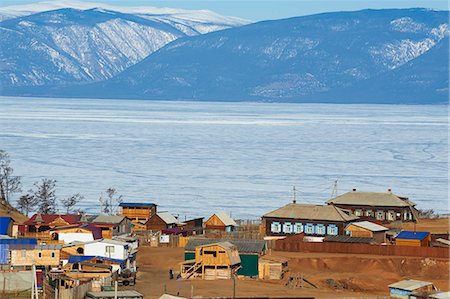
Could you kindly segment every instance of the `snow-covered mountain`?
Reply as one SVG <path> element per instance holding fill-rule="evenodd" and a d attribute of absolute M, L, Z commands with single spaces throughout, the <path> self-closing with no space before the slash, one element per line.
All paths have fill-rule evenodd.
<path fill-rule="evenodd" d="M 0 81 L 3 88 L 22 86 L 35 86 L 49 84 L 81 83 L 108 79 L 141 60 L 168 43 L 180 37 L 191 36 L 242 25 L 249 22 L 237 18 L 221 16 L 209 11 L 190 11 L 144 7 L 140 8 L 132 8 L 114 7 L 101 4 L 81 2 L 54 1 L 30 5 L 2 8 L 0 14 L 4 20 L 0 24 Z M 105 7 L 121 9 L 123 12 L 106 9 Z"/>
<path fill-rule="evenodd" d="M 195 36 L 184 36 L 173 41 L 134 65 L 105 81 L 79 86 L 61 88 L 50 83 L 40 88 L 12 88 L 5 90 L 3 94 L 16 95 L 36 95 L 61 97 L 133 98 L 167 100 L 250 101 L 316 102 L 417 103 L 448 103 L 448 52 L 449 12 L 423 9 L 389 9 L 328 13 L 280 20 L 266 21 Z"/>

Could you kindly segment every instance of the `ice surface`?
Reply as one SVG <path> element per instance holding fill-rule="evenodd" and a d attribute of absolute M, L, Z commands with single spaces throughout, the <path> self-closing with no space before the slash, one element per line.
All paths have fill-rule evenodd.
<path fill-rule="evenodd" d="M 298 189 L 298 201 L 304 203 L 322 203 L 330 198 L 334 180 L 338 179 L 338 192 L 343 193 L 355 188 L 362 191 L 385 191 L 391 187 L 396 194 L 407 196 L 422 209 L 432 208 L 442 213 L 448 212 L 448 106 L 284 104 L 164 102 L 143 101 L 36 99 L 0 98 L 0 148 L 10 152 L 16 174 L 23 176 L 24 190 L 31 188 L 33 182 L 45 177 L 57 179 L 57 195 L 62 198 L 78 192 L 87 197 L 82 206 L 90 212 L 97 212 L 99 194 L 111 186 L 116 187 L 126 201 L 154 202 L 182 217 L 207 216 L 217 210 L 230 211 L 236 218 L 256 218 L 269 211 L 290 202 L 292 185 Z"/>

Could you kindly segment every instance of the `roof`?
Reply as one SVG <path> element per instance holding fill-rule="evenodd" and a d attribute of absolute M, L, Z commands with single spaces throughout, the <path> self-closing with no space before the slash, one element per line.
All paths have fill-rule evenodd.
<path fill-rule="evenodd" d="M 157 206 L 157 205 L 153 203 L 149 203 L 133 202 L 123 202 L 118 205 L 121 207 L 152 207 Z"/>
<path fill-rule="evenodd" d="M 327 201 L 328 204 L 336 204 L 355 205 L 378 206 L 400 207 L 404 207 L 415 206 L 415 204 L 409 201 L 408 198 L 399 196 L 394 194 L 390 192 L 370 192 L 352 191 L 336 197 Z"/>
<path fill-rule="evenodd" d="M 84 242 L 78 241 L 73 241 L 62 245 L 63 248 L 69 247 L 76 246 L 84 245 Z"/>
<path fill-rule="evenodd" d="M 86 297 L 89 298 L 114 298 L 116 292 L 112 291 L 103 291 L 101 292 L 87 292 Z M 127 290 L 125 291 L 117 291 L 117 298 L 143 298 L 144 296 L 138 292 L 133 290 Z"/>
<path fill-rule="evenodd" d="M 394 288 L 409 291 L 413 291 L 419 288 L 426 287 L 424 286 L 434 285 L 430 282 L 415 280 L 403 280 L 389 285 L 389 288 Z"/>
<path fill-rule="evenodd" d="M 227 213 L 223 212 L 218 212 L 214 214 L 221 220 L 221 222 L 226 226 L 238 226 L 238 225 Z"/>
<path fill-rule="evenodd" d="M 331 236 L 333 235 L 328 235 L 324 237 L 323 241 L 326 242 L 331 242 L 350 243 L 358 243 L 369 244 L 373 242 L 374 242 L 374 238 L 358 237 L 354 237 L 343 235 L 339 235 Z"/>
<path fill-rule="evenodd" d="M 68 261 L 70 263 L 76 263 L 86 261 L 93 259 L 96 259 L 108 261 L 120 264 L 124 264 L 126 262 L 123 260 L 110 258 L 99 256 L 92 256 L 74 255 L 70 255 Z"/>
<path fill-rule="evenodd" d="M 116 215 L 98 215 L 94 220 L 93 218 L 92 223 L 107 224 L 117 224 L 121 222 L 125 217 L 124 216 Z"/>
<path fill-rule="evenodd" d="M 222 239 L 190 238 L 188 242 L 185 246 L 185 251 L 195 251 L 196 246 L 200 246 L 207 245 L 227 241 L 235 245 L 240 253 L 262 254 L 266 248 L 266 242 L 263 240 L 250 240 L 238 239 L 234 240 L 226 239 Z"/>
<path fill-rule="evenodd" d="M 59 214 L 40 214 L 40 218 L 41 217 L 43 221 L 42 223 L 44 224 L 48 224 L 52 222 L 59 217 L 61 218 L 69 224 L 74 224 L 78 223 L 78 222 L 81 217 L 81 215 L 77 215 Z M 23 223 L 25 225 L 34 225 L 36 224 L 35 220 L 38 214 L 34 214 L 32 217 Z"/>
<path fill-rule="evenodd" d="M 422 232 L 418 231 L 414 232 L 413 231 L 409 231 L 403 230 L 405 231 L 401 231 L 396 237 L 396 239 L 418 240 L 422 240 L 426 238 L 430 233 L 428 232 Z"/>
<path fill-rule="evenodd" d="M 33 248 L 36 250 L 61 250 L 62 246 L 61 244 L 47 244 L 45 245 L 37 245 Z"/>
<path fill-rule="evenodd" d="M 436 238 L 436 241 L 446 245 L 450 246 L 450 240 L 447 240 L 442 238 L 438 238 L 437 240 Z"/>
<path fill-rule="evenodd" d="M 10 217 L 0 217 L 0 235 L 6 235 L 10 226 L 11 222 L 13 222 L 13 219 Z"/>
<path fill-rule="evenodd" d="M 116 240 L 108 239 L 97 239 L 99 240 L 88 241 L 90 242 L 85 242 L 85 245 L 89 244 L 98 243 L 104 243 L 116 245 L 128 246 L 128 243 L 126 242 Z"/>
<path fill-rule="evenodd" d="M 446 299 L 450 298 L 450 291 L 446 291 L 448 292 L 438 292 L 434 294 L 429 295 L 428 294 L 429 298 L 442 299 Z"/>
<path fill-rule="evenodd" d="M 169 212 L 165 211 L 163 212 L 157 212 L 156 215 L 160 217 L 166 224 L 184 224 L 181 222 L 171 214 Z"/>
<path fill-rule="evenodd" d="M 350 224 L 348 225 L 354 225 L 364 229 L 369 230 L 373 232 L 387 231 L 390 229 L 386 227 L 385 227 L 369 221 L 362 221 L 360 222 L 353 222 Z"/>
<path fill-rule="evenodd" d="M 345 210 L 339 208 L 332 205 L 324 205 L 302 204 L 290 203 L 278 209 L 263 215 L 263 217 L 284 218 L 294 219 L 317 220 L 324 220 L 331 221 L 346 222 L 356 220 L 360 218 L 350 213 L 347 214 Z"/>
<path fill-rule="evenodd" d="M 101 239 L 102 237 L 102 233 L 101 228 L 96 226 L 95 224 L 89 223 L 84 223 L 82 224 L 77 224 L 65 226 L 57 227 L 50 230 L 51 231 L 59 231 L 76 228 L 81 228 L 90 231 L 92 234 L 94 239 Z"/>

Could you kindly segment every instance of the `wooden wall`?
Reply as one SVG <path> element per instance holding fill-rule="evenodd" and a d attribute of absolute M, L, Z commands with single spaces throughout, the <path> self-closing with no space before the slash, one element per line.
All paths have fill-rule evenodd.
<path fill-rule="evenodd" d="M 58 266 L 60 257 L 60 251 L 51 249 L 44 249 L 42 250 L 35 249 L 31 250 L 11 250 L 11 266 L 28 266 L 33 264 L 34 262 L 36 266 Z M 52 258 L 52 252 L 55 255 Z M 41 253 L 41 257 L 39 257 L 39 253 Z"/>

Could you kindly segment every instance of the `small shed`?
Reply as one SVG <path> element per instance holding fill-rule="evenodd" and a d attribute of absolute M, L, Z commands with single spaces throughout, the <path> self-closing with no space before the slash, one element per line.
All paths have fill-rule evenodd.
<path fill-rule="evenodd" d="M 258 265 L 259 271 L 259 278 L 262 279 L 278 280 L 283 278 L 285 273 L 287 272 L 288 260 L 283 257 L 268 256 L 264 256 L 260 258 Z"/>
<path fill-rule="evenodd" d="M 361 221 L 359 222 L 353 222 L 347 225 L 345 229 L 346 234 L 352 237 L 356 237 L 373 238 L 376 243 L 386 243 L 386 232 L 390 229 L 384 226 L 368 221 Z"/>
<path fill-rule="evenodd" d="M 390 297 L 393 298 L 408 299 L 413 292 L 430 292 L 436 289 L 433 284 L 434 283 L 424 281 L 414 280 L 403 280 L 389 285 L 390 293 Z"/>
<path fill-rule="evenodd" d="M 227 214 L 223 212 L 219 212 L 214 214 L 205 222 L 205 229 L 221 230 L 224 231 L 229 232 L 236 231 L 238 227 L 238 224 Z"/>
<path fill-rule="evenodd" d="M 185 260 L 191 260 L 195 258 L 195 248 L 199 246 L 227 241 L 237 246 L 241 262 L 240 267 L 236 274 L 250 277 L 254 277 L 258 276 L 258 265 L 259 259 L 266 251 L 266 241 L 262 240 L 232 239 L 234 240 L 226 239 L 198 238 L 193 238 L 191 237 L 185 246 Z"/>
<path fill-rule="evenodd" d="M 214 243 L 195 247 L 195 259 L 184 262 L 181 268 L 181 276 L 186 279 L 191 278 L 200 277 L 203 279 L 211 280 L 218 279 L 230 279 L 233 273 L 240 265 L 241 261 L 237 247 L 229 242 L 222 242 L 218 243 Z"/>
<path fill-rule="evenodd" d="M 429 247 L 431 242 L 431 236 L 429 232 L 407 231 L 401 231 L 395 238 L 395 244 L 398 246 L 408 246 L 425 247 Z"/>
<path fill-rule="evenodd" d="M 182 227 L 186 224 L 177 219 L 177 218 L 170 213 L 166 211 L 162 212 L 158 212 L 152 215 L 148 220 L 145 225 L 147 230 L 156 231 L 161 231 L 165 229 L 180 227 Z"/>

